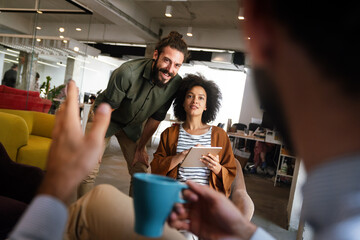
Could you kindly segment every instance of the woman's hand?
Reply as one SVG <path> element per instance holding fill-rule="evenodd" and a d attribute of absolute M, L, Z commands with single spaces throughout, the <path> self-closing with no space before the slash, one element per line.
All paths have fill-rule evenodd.
<path fill-rule="evenodd" d="M 184 151 L 176 155 L 171 158 L 171 162 L 170 164 L 169 171 L 176 167 L 177 166 L 182 163 L 189 151 L 190 150 L 184 150 Z"/>
<path fill-rule="evenodd" d="M 204 155 L 203 154 L 202 159 L 200 159 L 205 165 L 219 177 L 221 177 L 221 171 L 222 169 L 220 164 L 219 155 L 217 155 L 215 156 L 209 153 L 210 154 Z"/>
<path fill-rule="evenodd" d="M 177 165 L 183 162 L 186 156 L 189 152 L 190 149 L 186 150 L 185 150 L 181 152 L 174 156 L 172 160 L 174 163 L 175 164 Z"/>

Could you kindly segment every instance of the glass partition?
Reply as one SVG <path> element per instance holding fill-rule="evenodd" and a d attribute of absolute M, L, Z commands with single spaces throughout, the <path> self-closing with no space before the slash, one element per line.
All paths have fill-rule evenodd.
<path fill-rule="evenodd" d="M 91 11 L 70 0 L 29 0 L 25 1 L 19 0 L 0 0 L 0 72 L 1 76 L 0 97 L 0 109 L 10 109 L 27 110 L 53 113 L 64 97 L 64 86 L 69 79 L 74 79 L 78 86 L 82 86 L 86 60 L 89 56 L 97 57 L 100 51 L 81 42 L 88 40 L 92 16 Z"/>

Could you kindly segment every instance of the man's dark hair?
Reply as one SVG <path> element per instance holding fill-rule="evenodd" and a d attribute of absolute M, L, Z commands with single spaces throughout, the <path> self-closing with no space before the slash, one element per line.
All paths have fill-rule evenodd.
<path fill-rule="evenodd" d="M 359 12 L 360 6 L 360 1 L 352 1 L 348 0 L 342 1 L 330 1 L 322 0 L 307 2 L 302 1 L 266 0 L 256 0 L 259 10 L 266 14 L 272 14 L 279 23 L 284 26 L 290 37 L 300 45 L 303 46 L 308 55 L 313 59 L 323 73 L 338 84 L 347 94 L 356 95 L 360 96 L 360 75 L 358 69 L 358 61 L 360 54 L 360 35 L 358 32 L 360 28 L 360 16 Z"/>
<path fill-rule="evenodd" d="M 14 69 L 18 67 L 18 64 L 13 64 L 11 68 L 12 69 Z"/>
<path fill-rule="evenodd" d="M 203 112 L 202 117 L 202 123 L 208 123 L 211 121 L 215 120 L 218 111 L 221 105 L 220 101 L 222 97 L 221 92 L 218 86 L 212 81 L 207 80 L 201 75 L 188 74 L 182 81 L 180 86 L 177 92 L 174 102 L 174 114 L 176 118 L 180 121 L 186 121 L 186 113 L 183 106 L 187 92 L 193 88 L 193 87 L 198 86 L 202 87 L 205 91 L 207 96 L 206 106 L 207 110 Z"/>
<path fill-rule="evenodd" d="M 188 55 L 187 45 L 183 39 L 182 40 L 183 35 L 175 31 L 171 31 L 167 37 L 161 39 L 157 44 L 155 48 L 155 50 L 157 50 L 159 54 L 160 55 L 164 48 L 168 46 L 179 51 L 183 53 L 184 57 L 184 61 L 187 59 Z"/>
<path fill-rule="evenodd" d="M 36 72 L 36 76 L 34 77 L 39 78 L 40 78 L 40 76 L 38 72 Z"/>

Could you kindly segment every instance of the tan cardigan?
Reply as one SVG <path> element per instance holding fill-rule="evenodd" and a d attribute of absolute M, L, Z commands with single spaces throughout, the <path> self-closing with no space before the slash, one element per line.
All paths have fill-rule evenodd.
<path fill-rule="evenodd" d="M 228 197 L 231 191 L 231 185 L 236 175 L 236 165 L 230 141 L 225 131 L 221 128 L 212 125 L 211 142 L 211 146 L 216 147 L 223 147 L 219 154 L 220 163 L 222 167 L 222 176 L 220 179 L 215 173 L 211 172 L 209 179 L 210 188 L 211 187 L 217 191 L 224 193 Z M 154 154 L 154 158 L 151 164 L 151 169 L 152 173 L 161 175 L 165 175 L 175 179 L 177 178 L 178 166 L 177 166 L 169 172 L 170 162 L 171 162 L 170 158 L 176 154 L 179 132 L 179 125 L 175 125 L 168 128 L 162 133 L 159 145 L 157 150 Z"/>

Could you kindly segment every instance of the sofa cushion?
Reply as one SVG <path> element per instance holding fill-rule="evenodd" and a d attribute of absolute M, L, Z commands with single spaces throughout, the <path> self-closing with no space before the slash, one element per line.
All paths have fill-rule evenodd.
<path fill-rule="evenodd" d="M 30 111 L 17 110 L 11 109 L 0 109 L 0 112 L 4 112 L 15 115 L 19 116 L 24 119 L 28 128 L 28 134 L 31 134 L 33 126 L 33 113 Z"/>
<path fill-rule="evenodd" d="M 20 163 L 34 166 L 38 167 L 42 169 L 46 169 L 46 162 L 48 153 L 52 141 L 53 140 L 49 138 L 32 135 L 29 136 L 28 144 L 20 149 L 19 149 L 17 157 L 17 162 Z"/>
<path fill-rule="evenodd" d="M 29 131 L 27 125 L 25 121 L 22 117 L 5 112 L 0 112 L 0 141 L 4 146 L 8 154 L 13 161 L 16 161 L 16 157 L 17 155 L 18 149 L 27 144 L 29 136 Z"/>
<path fill-rule="evenodd" d="M 1 85 L 0 88 L 0 93 L 6 93 L 10 94 L 21 95 L 35 97 L 39 97 L 40 93 L 35 91 L 30 91 L 18 89 L 10 87 L 3 85 Z"/>
<path fill-rule="evenodd" d="M 12 109 L 0 109 L 0 112 L 4 112 L 20 116 L 24 119 L 26 123 L 28 128 L 29 134 L 34 135 L 51 138 L 54 125 L 55 121 L 55 115 L 33 111 L 14 110 Z"/>
<path fill-rule="evenodd" d="M 22 90 L 9 87 L 2 85 L 0 87 L 0 108 L 8 109 L 27 110 L 32 111 L 43 112 L 48 113 L 53 101 L 47 99 L 43 99 L 39 97 L 39 92 Z"/>
<path fill-rule="evenodd" d="M 54 127 L 55 121 L 55 115 L 48 114 L 44 113 L 36 112 L 33 116 L 33 125 L 31 134 L 34 135 L 50 138 L 52 138 L 52 131 Z"/>

